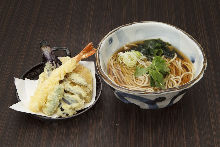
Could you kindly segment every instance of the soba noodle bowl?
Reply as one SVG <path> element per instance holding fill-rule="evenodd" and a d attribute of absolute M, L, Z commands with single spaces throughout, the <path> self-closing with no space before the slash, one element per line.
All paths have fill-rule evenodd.
<path fill-rule="evenodd" d="M 108 65 L 108 75 L 114 82 L 120 86 L 127 88 L 131 90 L 138 90 L 150 92 L 176 87 L 183 85 L 193 79 L 194 71 L 193 65 L 190 60 L 179 51 L 170 44 L 159 39 L 152 39 L 150 40 L 140 41 L 132 43 L 127 44 L 114 53 L 109 60 Z"/>

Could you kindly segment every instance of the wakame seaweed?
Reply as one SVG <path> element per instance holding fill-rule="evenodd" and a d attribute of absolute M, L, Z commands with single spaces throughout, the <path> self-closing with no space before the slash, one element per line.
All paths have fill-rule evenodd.
<path fill-rule="evenodd" d="M 171 46 L 169 43 L 165 42 L 160 39 L 152 39 L 148 40 L 144 40 L 143 43 L 137 44 L 139 46 L 135 47 L 134 47 L 131 49 L 139 51 L 150 60 L 154 59 L 152 58 L 156 56 L 160 56 L 164 55 L 167 58 L 173 58 L 175 54 L 175 50 L 172 50 L 168 47 Z"/>

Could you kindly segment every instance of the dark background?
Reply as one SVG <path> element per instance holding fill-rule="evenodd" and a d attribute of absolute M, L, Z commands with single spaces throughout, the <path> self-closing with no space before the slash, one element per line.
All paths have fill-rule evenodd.
<path fill-rule="evenodd" d="M 1 0 L 0 3 L 0 146 L 106 146 L 116 146 L 120 147 L 129 146 L 145 146 L 156 147 L 161 146 L 176 147 L 201 146 L 205 147 L 214 146 L 220 146 L 220 68 L 219 64 L 220 50 L 220 0 L 148 0 L 144 1 L 132 0 L 114 0 L 100 1 L 90 0 L 91 1 L 81 0 L 72 1 L 66 0 L 37 1 L 31 0 Z M 150 20 L 168 23 L 176 26 L 184 30 L 190 34 L 201 44 L 204 49 L 208 59 L 208 66 L 203 79 L 191 89 L 189 91 L 180 102 L 170 107 L 158 110 L 143 110 L 134 105 L 124 104 L 116 98 L 110 88 L 103 81 L 103 90 L 100 99 L 92 109 L 79 117 L 69 120 L 56 122 L 40 121 L 22 113 L 16 112 L 7 107 L 17 102 L 15 94 L 14 77 L 19 77 L 27 70 L 41 61 L 41 53 L 39 47 L 39 43 L 42 39 L 46 39 L 50 42 L 51 46 L 67 46 L 75 56 L 88 42 L 92 41 L 96 47 L 102 38 L 110 31 L 120 25 L 136 21 Z M 94 56 L 88 60 L 96 60 Z"/>

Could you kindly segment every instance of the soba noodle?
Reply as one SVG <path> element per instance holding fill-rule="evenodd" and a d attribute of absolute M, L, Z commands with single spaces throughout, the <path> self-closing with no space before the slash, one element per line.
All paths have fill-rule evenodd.
<path fill-rule="evenodd" d="M 117 52 L 113 54 L 108 63 L 108 74 L 111 80 L 112 80 L 117 84 L 123 87 L 133 90 L 138 90 L 150 92 L 161 90 L 159 88 L 155 87 L 151 87 L 149 74 L 147 74 L 137 77 L 134 76 L 135 70 L 136 70 L 136 66 L 132 67 L 129 67 L 119 61 L 118 56 L 118 52 Z M 186 58 L 182 59 L 179 58 L 175 52 L 175 56 L 172 59 L 166 58 L 163 55 L 162 57 L 166 62 L 167 63 L 170 70 L 170 73 L 165 77 L 164 81 L 165 85 L 165 89 L 176 87 L 185 84 L 191 80 L 193 79 L 193 75 L 194 71 L 192 63 Z M 143 60 L 138 60 L 137 65 L 141 65 L 147 67 L 151 65 L 151 61 L 148 61 L 147 58 Z M 127 46 L 124 46 L 124 49 L 127 50 Z"/>

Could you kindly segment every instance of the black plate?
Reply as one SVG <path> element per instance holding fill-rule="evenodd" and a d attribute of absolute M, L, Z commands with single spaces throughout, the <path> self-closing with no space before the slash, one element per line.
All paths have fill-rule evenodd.
<path fill-rule="evenodd" d="M 95 74 L 96 80 L 96 95 L 94 103 L 90 106 L 84 109 L 77 111 L 77 113 L 76 114 L 69 117 L 55 118 L 54 118 L 43 116 L 32 114 L 29 115 L 34 116 L 41 119 L 58 120 L 62 120 L 72 118 L 84 113 L 85 112 L 95 105 L 95 104 L 99 98 L 101 93 L 102 87 L 101 79 L 99 75 L 97 74 Z M 25 79 L 26 78 L 32 80 L 36 80 L 38 79 L 40 74 L 43 72 L 45 63 L 43 62 L 40 63 L 34 66 L 23 74 L 21 77 L 21 79 Z M 16 95 L 19 102 L 20 101 L 19 97 L 16 91 Z M 70 56 L 70 54 L 67 55 Z"/>

